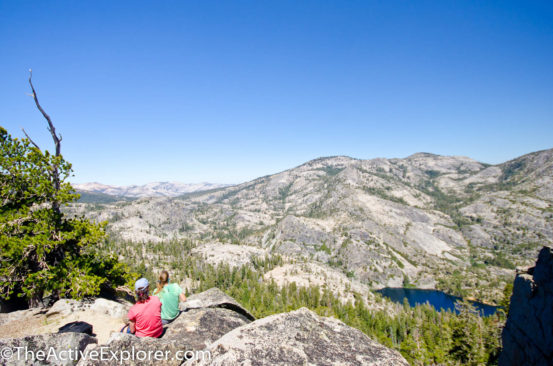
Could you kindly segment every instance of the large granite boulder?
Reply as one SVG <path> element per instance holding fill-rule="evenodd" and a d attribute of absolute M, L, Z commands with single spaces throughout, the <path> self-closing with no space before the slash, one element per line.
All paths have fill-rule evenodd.
<path fill-rule="evenodd" d="M 244 308 L 234 299 L 217 288 L 212 288 L 199 294 L 191 295 L 186 302 L 181 302 L 179 306 L 181 310 L 204 308 L 225 308 L 243 315 L 250 320 L 255 320 L 255 317 Z"/>
<path fill-rule="evenodd" d="M 86 299 L 79 301 L 71 299 L 61 299 L 55 302 L 52 307 L 50 307 L 46 313 L 47 318 L 54 315 L 69 315 L 72 313 L 80 311 L 86 311 L 90 310 L 98 313 L 107 315 L 114 318 L 121 318 L 128 313 L 128 311 L 132 305 L 130 302 L 123 300 L 115 301 L 102 298 L 97 298 L 93 300 Z"/>
<path fill-rule="evenodd" d="M 118 301 L 109 300 L 104 298 L 96 298 L 90 306 L 90 310 L 98 313 L 107 315 L 113 318 L 121 318 L 127 315 L 130 308 L 133 304 L 130 302 L 122 299 L 118 299 Z"/>
<path fill-rule="evenodd" d="M 210 344 L 232 330 L 246 324 L 251 322 L 246 316 L 231 310 L 222 308 L 206 308 L 204 309 L 192 309 L 182 313 L 176 320 L 169 324 L 163 338 L 164 340 L 171 341 L 182 344 L 182 347 L 193 351 L 202 350 Z"/>
<path fill-rule="evenodd" d="M 327 366 L 336 365 L 408 365 L 405 359 L 397 352 L 380 345 L 358 330 L 350 327 L 337 319 L 321 317 L 305 308 L 296 311 L 273 315 L 235 329 L 225 335 L 204 350 L 211 353 L 211 360 L 188 360 L 185 365 L 193 366 L 206 365 L 221 366 L 246 365 L 251 366 L 272 365 L 323 365 Z"/>
<path fill-rule="evenodd" d="M 8 323 L 36 315 L 46 311 L 42 308 L 30 308 L 32 309 L 19 310 L 6 313 L 0 313 L 0 326 Z"/>
<path fill-rule="evenodd" d="M 84 357 L 79 361 L 78 366 L 98 366 L 125 365 L 129 366 L 142 365 L 155 365 L 159 364 L 169 366 L 175 366 L 180 365 L 183 361 L 179 359 L 179 355 L 184 355 L 184 351 L 178 353 L 182 348 L 175 342 L 149 337 L 140 338 L 131 334 L 121 333 L 113 333 L 106 345 L 92 345 L 86 348 Z"/>
<path fill-rule="evenodd" d="M 499 366 L 524 365 L 532 366 L 537 365 L 553 365 L 553 249 L 545 246 L 539 254 L 536 266 L 525 273 L 518 274 L 515 280 L 507 321 L 502 334 L 503 348 L 499 360 Z"/>
<path fill-rule="evenodd" d="M 80 352 L 84 351 L 89 344 L 97 344 L 97 339 L 86 334 L 80 333 L 60 333 L 56 334 L 48 334 L 29 336 L 21 338 L 14 338 L 0 339 L 0 366 L 13 366 L 64 365 L 76 365 L 81 355 Z"/>

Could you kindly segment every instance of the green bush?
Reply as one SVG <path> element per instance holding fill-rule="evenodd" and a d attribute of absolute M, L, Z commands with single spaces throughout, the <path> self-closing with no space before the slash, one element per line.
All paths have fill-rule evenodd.
<path fill-rule="evenodd" d="M 64 181 L 71 174 L 71 165 L 60 155 L 52 155 L 47 151 L 43 152 L 32 144 L 30 140 L 13 138 L 0 126 L 0 198 L 2 202 L 0 209 L 0 297 L 7 300 L 23 296 L 30 306 L 38 306 L 45 295 L 50 295 L 54 298 L 64 297 L 77 298 L 97 295 L 103 290 L 112 290 L 117 286 L 131 283 L 134 278 L 126 266 L 110 255 L 101 254 L 100 250 L 105 238 L 104 225 L 94 224 L 83 218 L 69 218 L 59 211 L 60 207 L 78 198 L 70 184 Z"/>

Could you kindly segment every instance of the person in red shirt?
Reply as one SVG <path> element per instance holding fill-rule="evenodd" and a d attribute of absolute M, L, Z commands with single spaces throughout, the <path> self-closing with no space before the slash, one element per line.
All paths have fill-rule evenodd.
<path fill-rule="evenodd" d="M 136 304 L 131 307 L 128 313 L 129 325 L 130 334 L 132 333 L 139 337 L 150 337 L 159 338 L 163 333 L 163 328 L 161 318 L 161 309 L 162 305 L 158 297 L 149 295 L 149 284 L 147 279 L 142 278 L 135 282 L 135 291 L 137 298 Z"/>

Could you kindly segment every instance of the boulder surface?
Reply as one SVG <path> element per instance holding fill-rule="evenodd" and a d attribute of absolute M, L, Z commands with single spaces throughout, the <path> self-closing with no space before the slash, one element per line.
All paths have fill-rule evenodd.
<path fill-rule="evenodd" d="M 177 358 L 181 347 L 176 343 L 162 339 L 145 337 L 141 338 L 125 333 L 113 333 L 106 345 L 92 345 L 86 348 L 85 353 L 90 357 L 84 357 L 79 361 L 78 366 L 99 366 L 124 365 L 128 366 L 143 365 L 155 365 L 178 366 L 183 362 Z M 95 351 L 99 356 L 92 356 Z M 101 356 L 102 354 L 107 356 Z"/>
<path fill-rule="evenodd" d="M 191 366 L 207 365 L 220 366 L 247 365 L 251 366 L 272 365 L 373 365 L 409 365 L 399 353 L 381 345 L 371 339 L 360 331 L 346 325 L 337 319 L 321 317 L 306 308 L 302 308 L 292 312 L 273 315 L 232 330 L 205 349 L 211 353 L 211 360 L 189 360 L 184 364 Z"/>
<path fill-rule="evenodd" d="M 169 324 L 163 338 L 165 340 L 180 343 L 187 349 L 192 351 L 201 350 L 221 337 L 232 330 L 246 324 L 250 323 L 249 319 L 243 315 L 228 309 L 220 308 L 206 308 L 204 309 L 192 309 L 181 314 L 176 320 Z"/>
<path fill-rule="evenodd" d="M 140 338 L 130 334 L 113 332 L 105 344 L 98 344 L 98 339 L 82 333 L 45 334 L 20 338 L 0 339 L 0 347 L 26 347 L 34 352 L 52 347 L 57 352 L 70 349 L 82 352 L 82 357 L 68 360 L 19 360 L 15 358 L 8 360 L 0 359 L 0 365 L 66 365 L 93 366 L 118 364 L 131 366 L 138 365 L 230 365 L 337 365 L 408 365 L 399 353 L 377 343 L 358 330 L 350 327 L 338 320 L 319 316 L 305 308 L 287 313 L 278 314 L 257 320 L 235 300 L 218 289 L 214 288 L 199 294 L 190 296 L 189 300 L 180 304 L 183 311 L 173 322 L 167 325 L 161 338 Z M 61 315 L 76 312 L 92 315 L 99 314 L 108 318 L 121 315 L 126 309 L 127 305 L 100 300 L 81 302 L 70 300 L 61 300 L 48 310 L 44 318 L 50 320 Z M 13 318 L 24 316 L 18 313 Z"/>
<path fill-rule="evenodd" d="M 234 299 L 217 288 L 211 288 L 211 289 L 189 297 L 186 302 L 181 302 L 179 306 L 181 310 L 204 308 L 225 308 L 243 315 L 250 320 L 255 320 L 255 317 Z"/>
<path fill-rule="evenodd" d="M 502 334 L 503 348 L 499 360 L 499 366 L 524 365 L 553 365 L 553 248 L 543 247 L 539 254 L 536 266 L 525 273 L 518 274 L 515 280 L 507 321 Z"/>
<path fill-rule="evenodd" d="M 82 333 L 55 333 L 30 336 L 21 338 L 14 338 L 0 339 L 0 348 L 3 352 L 0 356 L 0 366 L 16 366 L 61 365 L 65 366 L 70 365 L 76 365 L 80 357 L 79 352 L 84 351 L 89 344 L 97 344 L 97 339 L 86 334 Z M 11 355 L 5 351 L 11 349 Z"/>

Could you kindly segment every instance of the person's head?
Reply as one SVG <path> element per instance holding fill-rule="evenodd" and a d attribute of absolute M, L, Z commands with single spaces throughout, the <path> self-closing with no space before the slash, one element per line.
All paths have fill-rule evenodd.
<path fill-rule="evenodd" d="M 145 278 L 141 278 L 135 282 L 135 293 L 137 297 L 138 302 L 146 301 L 149 297 L 149 283 L 147 279 Z"/>
<path fill-rule="evenodd" d="M 168 271 L 164 270 L 160 273 L 160 275 L 158 280 L 157 287 L 158 291 L 161 291 L 165 285 L 167 285 L 169 282 L 169 276 Z"/>

